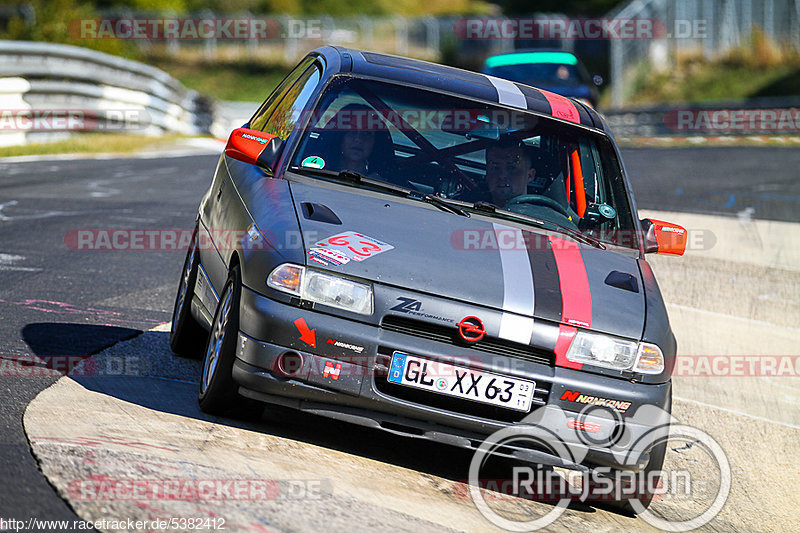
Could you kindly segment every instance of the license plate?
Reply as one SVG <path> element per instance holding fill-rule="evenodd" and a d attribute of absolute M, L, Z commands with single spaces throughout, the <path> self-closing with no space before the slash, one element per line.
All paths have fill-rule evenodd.
<path fill-rule="evenodd" d="M 498 406 L 525 412 L 529 411 L 535 386 L 535 382 L 467 368 L 438 361 L 434 361 L 399 352 L 394 352 L 389 372 L 388 381 L 397 384 L 412 387 L 446 395 Z"/>

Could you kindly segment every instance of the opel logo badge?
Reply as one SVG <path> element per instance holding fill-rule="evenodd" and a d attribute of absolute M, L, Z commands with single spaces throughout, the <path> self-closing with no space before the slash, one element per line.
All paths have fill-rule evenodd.
<path fill-rule="evenodd" d="M 458 327 L 459 334 L 464 341 L 471 343 L 477 342 L 482 339 L 486 332 L 483 322 L 478 318 L 474 316 L 468 316 L 460 321 L 457 325 Z"/>

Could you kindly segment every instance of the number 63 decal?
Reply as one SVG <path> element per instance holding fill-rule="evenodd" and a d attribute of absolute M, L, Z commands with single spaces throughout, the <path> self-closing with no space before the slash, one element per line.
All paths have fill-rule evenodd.
<path fill-rule="evenodd" d="M 349 260 L 357 261 L 361 261 L 394 248 L 393 246 L 363 234 L 351 231 L 348 231 L 334 235 L 315 243 L 314 247 L 317 247 L 333 251 L 345 257 Z"/>

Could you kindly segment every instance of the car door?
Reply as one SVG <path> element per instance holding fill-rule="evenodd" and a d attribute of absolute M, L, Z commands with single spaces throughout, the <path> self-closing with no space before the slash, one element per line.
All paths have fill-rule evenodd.
<path fill-rule="evenodd" d="M 206 234 L 202 239 L 205 244 L 200 250 L 201 263 L 210 283 L 206 290 L 197 292 L 207 309 L 214 310 L 218 294 L 227 277 L 228 266 L 238 239 L 247 229 L 251 220 L 239 191 L 251 191 L 258 181 L 265 178 L 263 171 L 254 166 L 231 159 L 223 155 L 218 165 L 214 178 L 201 207 L 202 222 L 200 231 Z M 286 113 L 287 106 L 293 110 L 300 110 L 308 101 L 300 102 L 300 97 L 309 93 L 306 87 L 315 87 L 319 80 L 320 70 L 313 57 L 308 57 L 299 63 L 267 99 L 247 124 L 251 128 L 271 132 L 283 132 L 299 118 L 299 112 Z"/>

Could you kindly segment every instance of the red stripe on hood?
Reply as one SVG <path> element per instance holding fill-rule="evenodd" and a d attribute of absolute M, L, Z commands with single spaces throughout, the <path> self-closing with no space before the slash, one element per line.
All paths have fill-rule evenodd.
<path fill-rule="evenodd" d="M 582 369 L 582 363 L 574 362 L 567 359 L 566 355 L 577 332 L 577 328 L 563 325 L 559 325 L 559 333 L 554 350 L 556 357 L 555 362 L 556 366 L 575 369 L 579 370 Z"/>
<path fill-rule="evenodd" d="M 581 254 L 579 245 L 573 241 L 550 236 L 550 240 L 559 276 L 559 281 L 562 299 L 562 322 L 586 328 L 591 327 L 592 317 L 592 304 L 591 295 L 587 273 Z"/>
<path fill-rule="evenodd" d="M 579 124 L 581 123 L 580 115 L 577 108 L 570 100 L 563 96 L 547 91 L 540 89 L 538 89 L 547 100 L 551 108 L 551 113 L 553 117 Z"/>

